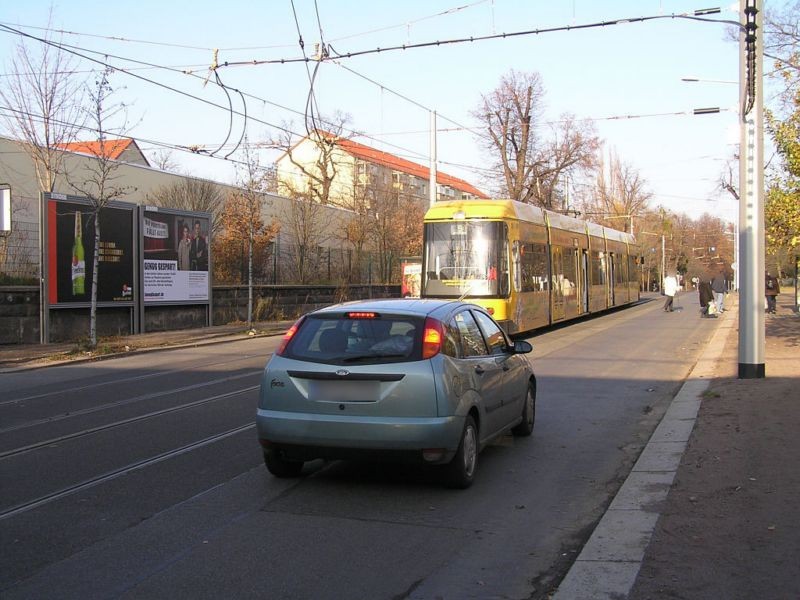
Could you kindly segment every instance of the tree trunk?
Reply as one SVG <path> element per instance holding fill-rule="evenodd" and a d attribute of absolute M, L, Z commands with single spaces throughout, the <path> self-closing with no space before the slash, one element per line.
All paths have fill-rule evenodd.
<path fill-rule="evenodd" d="M 95 228 L 94 251 L 92 266 L 92 279 L 91 294 L 89 344 L 91 349 L 97 348 L 97 299 L 100 243 L 100 212 L 98 208 L 94 214 Z"/>

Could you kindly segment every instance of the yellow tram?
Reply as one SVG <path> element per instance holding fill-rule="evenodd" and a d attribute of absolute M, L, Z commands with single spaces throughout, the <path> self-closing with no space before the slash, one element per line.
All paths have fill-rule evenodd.
<path fill-rule="evenodd" d="M 424 216 L 422 297 L 445 298 L 463 298 L 487 308 L 509 333 L 526 331 L 639 300 L 639 286 L 636 269 L 635 238 L 630 234 L 511 200 L 460 200 L 435 203 Z"/>

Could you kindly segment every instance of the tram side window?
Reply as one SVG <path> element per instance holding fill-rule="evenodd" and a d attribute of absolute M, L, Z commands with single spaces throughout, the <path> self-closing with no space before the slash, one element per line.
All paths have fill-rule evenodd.
<path fill-rule="evenodd" d="M 530 292 L 547 291 L 549 288 L 549 279 L 548 256 L 546 244 L 536 243 L 525 243 L 521 245 L 522 253 L 521 257 L 522 279 L 522 292 Z"/>
<path fill-rule="evenodd" d="M 591 266 L 592 284 L 596 285 L 605 284 L 606 281 L 605 274 L 604 253 L 592 251 L 591 256 Z"/>

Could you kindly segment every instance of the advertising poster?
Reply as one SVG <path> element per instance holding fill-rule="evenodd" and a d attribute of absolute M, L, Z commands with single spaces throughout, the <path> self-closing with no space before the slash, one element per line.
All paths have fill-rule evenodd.
<path fill-rule="evenodd" d="M 401 264 L 402 273 L 401 290 L 401 297 L 419 297 L 421 288 L 421 272 L 422 267 L 421 262 L 415 261 L 403 261 Z"/>
<path fill-rule="evenodd" d="M 143 215 L 142 231 L 143 237 L 143 287 L 145 303 L 162 302 L 205 302 L 209 300 L 209 291 L 210 223 L 208 218 L 179 213 L 163 212 L 156 210 L 144 210 Z"/>
<path fill-rule="evenodd" d="M 92 274 L 95 240 L 95 221 L 93 209 L 87 204 L 51 197 L 47 198 L 48 224 L 48 291 L 50 304 L 87 303 L 91 301 Z M 107 207 L 100 210 L 100 233 L 97 302 L 134 302 L 134 248 L 133 213 L 131 209 Z"/>

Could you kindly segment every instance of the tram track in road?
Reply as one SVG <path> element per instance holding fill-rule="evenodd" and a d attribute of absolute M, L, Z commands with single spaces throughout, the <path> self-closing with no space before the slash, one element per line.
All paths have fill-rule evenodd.
<path fill-rule="evenodd" d="M 263 370 L 259 368 L 251 371 L 213 380 L 201 382 L 167 390 L 163 390 L 104 404 L 25 422 L 9 427 L 0 429 L 0 434 L 9 433 L 42 425 L 54 423 L 68 419 L 87 415 L 107 410 L 121 407 L 165 396 L 173 395 L 232 381 L 260 374 Z"/>
<path fill-rule="evenodd" d="M 57 395 L 68 393 L 83 392 L 105 386 L 136 382 L 182 373 L 193 370 L 233 363 L 255 358 L 264 359 L 264 365 L 272 353 L 270 352 L 265 355 L 257 354 L 248 354 L 229 359 L 196 365 L 186 366 L 176 369 L 119 378 L 72 387 L 62 388 L 18 398 L 14 398 L 0 401 L 0 407 L 13 404 L 46 398 Z"/>
<path fill-rule="evenodd" d="M 74 439 L 144 420 L 165 415 L 171 413 L 189 409 L 206 404 L 256 390 L 259 386 L 255 385 L 176 406 L 167 408 L 136 416 L 57 437 L 52 438 L 0 453 L 0 461 L 42 448 Z"/>
<path fill-rule="evenodd" d="M 236 435 L 254 428 L 256 423 L 250 422 L 204 438 L 165 452 L 149 458 L 143 459 L 127 465 L 90 478 L 13 506 L 0 512 L 0 521 L 19 515 L 76 493 L 80 492 L 125 475 L 148 467 Z"/>

